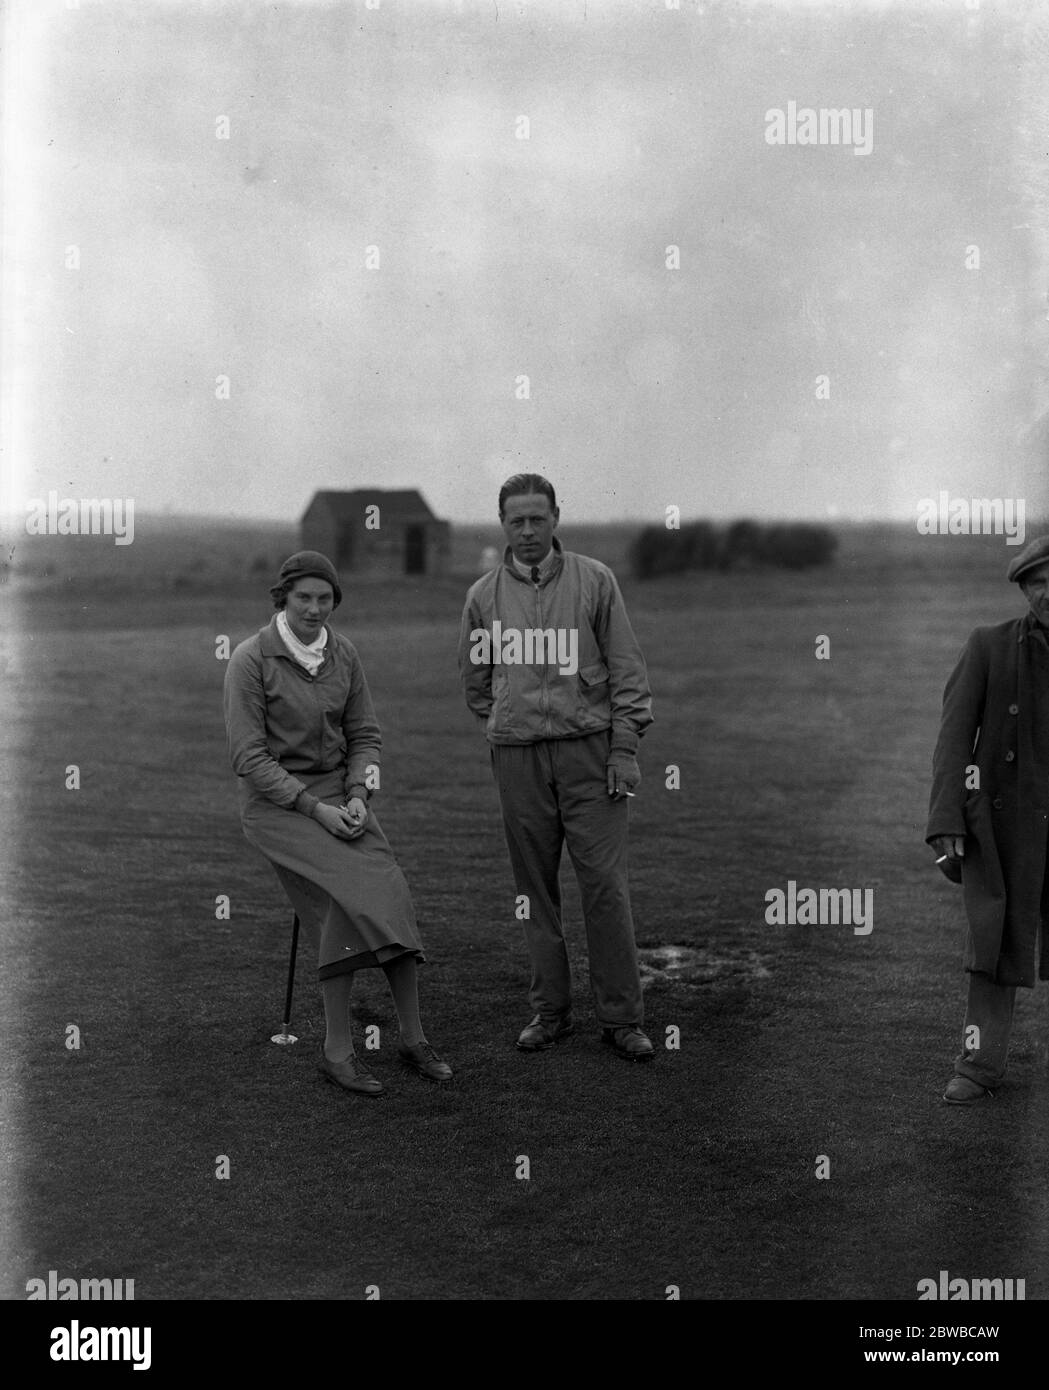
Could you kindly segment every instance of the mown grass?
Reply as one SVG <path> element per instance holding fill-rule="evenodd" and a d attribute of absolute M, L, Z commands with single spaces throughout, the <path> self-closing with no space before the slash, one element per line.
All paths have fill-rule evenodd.
<path fill-rule="evenodd" d="M 1011 1080 L 990 1109 L 965 1113 L 938 1104 L 961 1029 L 960 900 L 922 843 L 929 761 L 943 682 L 969 628 L 1020 611 L 1000 573 L 1011 554 L 979 541 L 943 545 L 876 530 L 844 536 L 839 560 L 827 573 L 688 576 L 623 586 L 656 691 L 656 720 L 643 746 L 643 793 L 633 805 L 632 880 L 639 941 L 757 952 L 768 978 L 650 986 L 649 1027 L 657 1042 L 676 1024 L 683 1042 L 648 1069 L 627 1066 L 599 1046 L 590 1011 L 577 895 L 569 871 L 565 886 L 582 1031 L 556 1052 L 525 1058 L 511 1044 L 527 1016 L 526 965 L 487 758 L 458 695 L 453 657 L 463 581 L 358 583 L 338 616 L 363 657 L 386 740 L 380 815 L 413 889 L 429 959 L 421 981 L 428 1032 L 458 1072 L 444 1091 L 397 1070 L 391 1005 L 377 978 L 358 987 L 357 1021 L 380 1024 L 384 1046 L 372 1059 L 389 1092 L 374 1103 L 340 1095 L 314 1072 L 323 1022 L 309 952 L 300 955 L 293 1049 L 268 1043 L 280 1020 L 290 915 L 271 870 L 242 839 L 222 733 L 217 634 L 238 640 L 267 620 L 267 598 L 232 578 L 220 593 L 71 587 L 55 582 L 19 591 L 20 641 L 8 640 L 5 813 L 11 831 L 6 870 L 4 1084 L 17 1095 L 6 1200 L 18 1209 L 5 1262 L 5 1296 L 19 1298 L 34 1275 L 134 1277 L 137 1298 L 359 1298 L 375 1283 L 385 1299 L 662 1299 L 670 1283 L 686 1298 L 914 1298 L 917 1280 L 944 1268 L 967 1277 L 1027 1277 L 1028 1298 L 1044 1297 L 1049 1235 L 1044 1000 L 1021 993 Z M 791 878 L 808 885 L 875 887 L 874 931 L 765 925 L 765 892 Z M 215 920 L 215 895 L 230 895 L 232 921 Z M 81 791 L 64 790 L 65 766 L 80 765 Z M 831 636 L 831 660 L 814 660 L 817 635 Z M 63 1046 L 69 1022 L 83 1030 L 79 1052 Z M 679 765 L 681 790 L 667 791 L 662 771 Z M 231 1180 L 215 1180 L 217 1155 L 229 1155 Z M 829 1181 L 814 1178 L 819 1154 L 831 1160 Z M 530 1158 L 530 1179 L 515 1178 L 518 1156 Z"/>

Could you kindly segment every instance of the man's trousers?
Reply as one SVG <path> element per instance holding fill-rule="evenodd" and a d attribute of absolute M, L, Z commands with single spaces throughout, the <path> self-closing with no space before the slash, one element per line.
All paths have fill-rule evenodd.
<path fill-rule="evenodd" d="M 955 1073 L 992 1089 L 1002 1080 L 1006 1067 L 1016 991 L 1015 987 L 996 984 L 990 976 L 979 972 L 970 972 L 965 1022 L 965 1047 L 955 1062 Z"/>
<path fill-rule="evenodd" d="M 606 767 L 611 735 L 606 731 L 574 739 L 547 740 L 525 745 L 492 745 L 493 770 L 499 789 L 506 838 L 518 897 L 527 897 L 529 914 L 522 920 L 533 967 L 529 998 L 534 1011 L 548 1024 L 568 1017 L 571 1009 L 570 972 L 562 922 L 559 870 L 563 846 L 566 842 L 580 889 L 588 949 L 590 981 L 598 1023 L 606 1027 L 643 1026 L 643 1007 L 627 878 L 628 802 L 608 796 Z"/>

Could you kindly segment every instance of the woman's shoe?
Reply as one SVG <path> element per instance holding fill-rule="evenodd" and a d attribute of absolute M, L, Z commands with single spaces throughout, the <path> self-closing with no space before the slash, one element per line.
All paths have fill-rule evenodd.
<path fill-rule="evenodd" d="M 413 1046 L 399 1044 L 398 1054 L 405 1063 L 425 1078 L 438 1082 L 448 1082 L 454 1077 L 451 1067 L 439 1057 L 431 1045 L 426 1041 Z"/>
<path fill-rule="evenodd" d="M 322 1049 L 322 1056 L 318 1068 L 328 1080 L 345 1090 L 369 1096 L 376 1096 L 382 1093 L 384 1089 L 381 1083 L 361 1064 L 353 1054 L 344 1061 L 334 1062 L 327 1058 Z"/>

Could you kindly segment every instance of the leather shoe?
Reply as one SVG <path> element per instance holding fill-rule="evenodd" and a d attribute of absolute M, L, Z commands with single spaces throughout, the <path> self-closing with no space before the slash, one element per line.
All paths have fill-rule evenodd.
<path fill-rule="evenodd" d="M 956 1105 L 971 1105 L 988 1098 L 993 1098 L 993 1092 L 988 1088 L 964 1076 L 954 1075 L 948 1083 L 943 1096 L 945 1102 Z"/>
<path fill-rule="evenodd" d="M 400 1044 L 397 1053 L 404 1063 L 424 1077 L 436 1082 L 446 1082 L 452 1080 L 453 1072 L 449 1064 L 439 1058 L 434 1049 L 429 1043 L 425 1042 L 412 1046 Z"/>
<path fill-rule="evenodd" d="M 607 1045 L 612 1046 L 619 1056 L 632 1061 L 649 1061 L 654 1058 L 655 1050 L 651 1041 L 641 1029 L 633 1027 L 604 1028 L 602 1041 Z"/>
<path fill-rule="evenodd" d="M 353 1053 L 345 1061 L 333 1062 L 322 1051 L 319 1069 L 328 1080 L 345 1090 L 369 1096 L 376 1096 L 382 1093 L 384 1089 L 381 1083 L 359 1062 Z"/>
<path fill-rule="evenodd" d="M 541 1015 L 536 1015 L 519 1036 L 516 1043 L 518 1049 L 528 1051 L 545 1050 L 573 1034 L 575 1030 L 573 1021 L 569 1018 L 551 1022 L 544 1022 Z"/>

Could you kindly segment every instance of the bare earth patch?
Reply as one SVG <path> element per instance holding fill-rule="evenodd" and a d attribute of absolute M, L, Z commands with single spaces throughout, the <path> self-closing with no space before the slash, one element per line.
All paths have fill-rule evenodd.
<path fill-rule="evenodd" d="M 653 947 L 639 947 L 638 952 L 643 989 L 654 982 L 682 985 L 688 988 L 699 988 L 716 983 L 727 982 L 737 985 L 770 978 L 771 974 L 761 954 L 755 951 L 721 946 L 716 949 L 676 944 Z"/>

